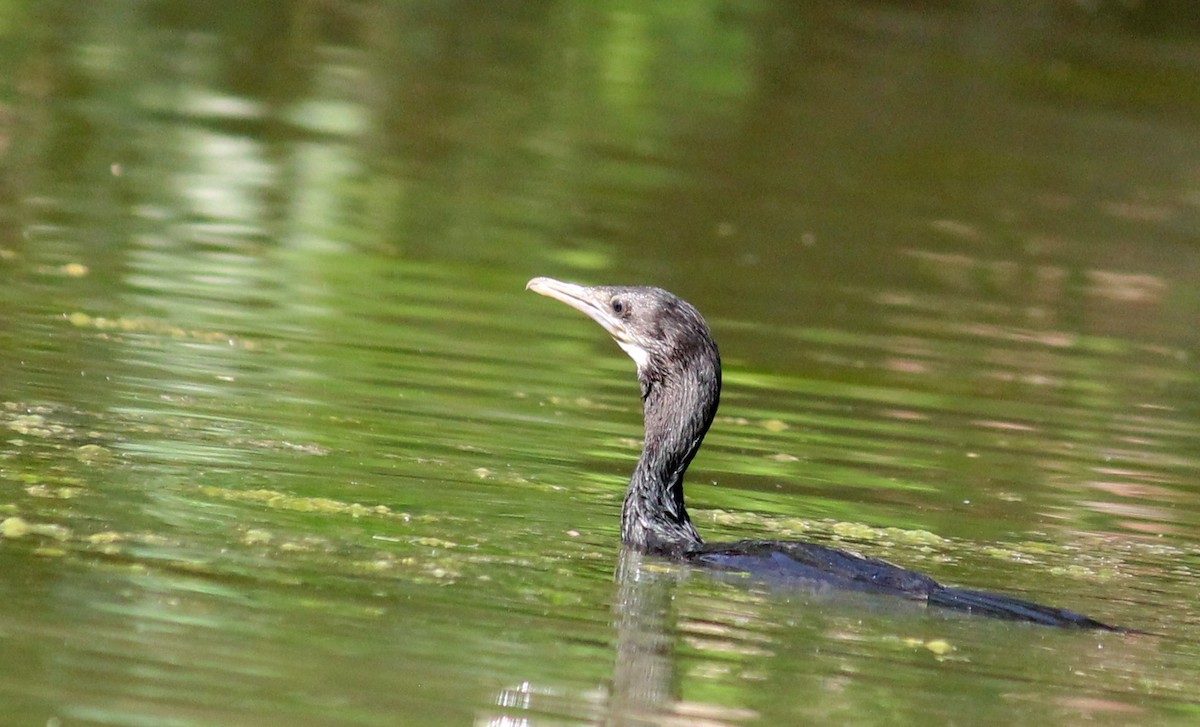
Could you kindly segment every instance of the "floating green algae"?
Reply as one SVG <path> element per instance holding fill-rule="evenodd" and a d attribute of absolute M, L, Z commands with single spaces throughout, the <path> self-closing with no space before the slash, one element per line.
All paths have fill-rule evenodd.
<path fill-rule="evenodd" d="M 160 320 L 141 318 L 110 318 L 95 316 L 81 312 L 74 312 L 64 315 L 65 320 L 75 327 L 93 329 L 104 332 L 149 334 L 176 339 L 225 344 L 230 346 L 247 350 L 256 350 L 258 343 L 218 331 L 183 328 Z"/>
<path fill-rule="evenodd" d="M 71 537 L 71 529 L 55 524 L 31 522 L 20 516 L 11 516 L 0 522 L 0 536 L 9 539 L 17 539 L 32 535 L 45 537 L 60 541 L 68 541 Z"/>
<path fill-rule="evenodd" d="M 392 517 L 407 520 L 411 517 L 406 513 L 393 511 L 385 505 L 364 505 L 357 503 L 347 503 L 329 498 L 297 496 L 266 489 L 244 490 L 236 490 L 212 486 L 203 486 L 199 489 L 204 495 L 234 501 L 257 502 L 272 508 L 290 510 L 300 512 L 311 512 L 349 515 L 353 517 L 372 516 Z"/>

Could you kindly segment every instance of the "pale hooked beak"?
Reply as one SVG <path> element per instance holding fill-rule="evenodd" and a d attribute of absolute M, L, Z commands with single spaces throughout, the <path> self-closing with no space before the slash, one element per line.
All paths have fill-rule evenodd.
<path fill-rule="evenodd" d="M 527 282 L 526 289 L 562 302 L 584 313 L 602 326 L 634 361 L 640 373 L 649 363 L 649 352 L 631 336 L 626 322 L 612 311 L 612 290 L 600 287 L 588 287 L 544 277 L 537 277 Z"/>
<path fill-rule="evenodd" d="M 584 313 L 601 325 L 607 332 L 620 342 L 628 341 L 624 323 L 612 313 L 610 306 L 610 296 L 605 292 L 598 289 L 544 277 L 536 277 L 527 282 L 526 289 L 562 302 Z"/>

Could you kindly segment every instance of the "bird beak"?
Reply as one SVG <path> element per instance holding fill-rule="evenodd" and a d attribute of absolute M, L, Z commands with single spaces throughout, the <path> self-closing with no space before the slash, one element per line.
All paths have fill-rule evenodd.
<path fill-rule="evenodd" d="M 608 295 L 592 288 L 545 277 L 537 277 L 527 282 L 526 289 L 562 302 L 584 313 L 598 323 L 612 336 L 620 342 L 628 340 L 623 322 L 610 312 Z"/>

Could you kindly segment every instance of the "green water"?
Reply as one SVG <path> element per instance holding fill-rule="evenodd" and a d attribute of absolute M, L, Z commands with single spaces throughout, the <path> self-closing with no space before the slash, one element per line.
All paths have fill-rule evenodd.
<path fill-rule="evenodd" d="M 1170 4 L 1034 3 L 1018 14 L 1005 3 L 592 3 L 550 3 L 0 3 L 0 706 L 9 725 L 1194 724 L 1200 709 L 1200 536 L 1200 294 L 1200 38 Z M 522 288 L 536 274 L 594 283 L 663 285 L 705 312 L 726 362 L 722 411 L 689 477 L 689 507 L 706 538 L 799 537 L 858 549 L 960 584 L 1021 595 L 1156 633 L 1150 636 L 1079 633 L 937 614 L 894 600 L 772 589 L 620 553 L 618 511 L 642 432 L 633 365 L 593 322 Z"/>

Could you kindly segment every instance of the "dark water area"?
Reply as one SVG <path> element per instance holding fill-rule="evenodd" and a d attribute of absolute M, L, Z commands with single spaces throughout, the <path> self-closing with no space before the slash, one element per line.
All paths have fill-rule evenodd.
<path fill-rule="evenodd" d="M 15 725 L 1194 724 L 1200 711 L 1200 332 L 1200 25 L 1187 2 L 744 2 L 255 3 L 0 2 L 0 686 L 2 722 Z M 660 285 L 693 302 L 708 317 L 726 364 L 722 409 L 689 477 L 689 508 L 707 539 L 801 538 L 862 551 L 955 583 L 1053 603 L 1153 634 L 1082 633 L 940 614 L 896 599 L 773 588 L 620 552 L 619 505 L 640 446 L 641 416 L 633 365 L 590 320 L 523 289 L 538 274 L 587 283 Z"/>

